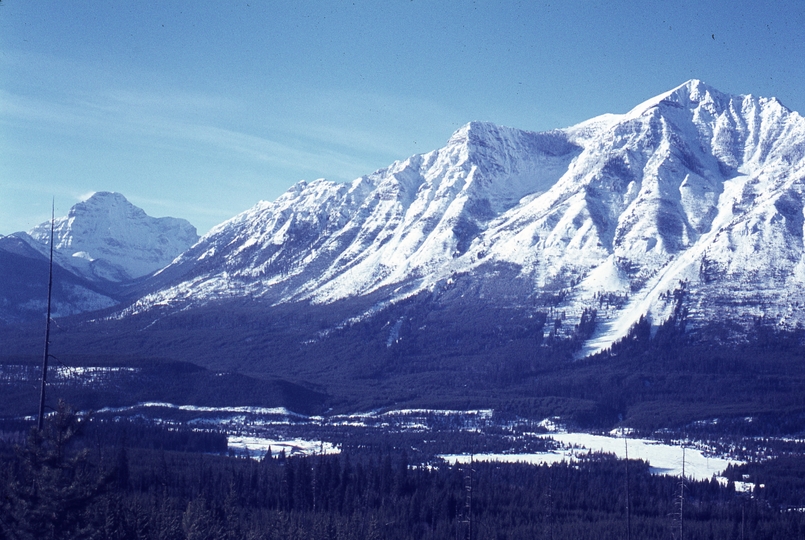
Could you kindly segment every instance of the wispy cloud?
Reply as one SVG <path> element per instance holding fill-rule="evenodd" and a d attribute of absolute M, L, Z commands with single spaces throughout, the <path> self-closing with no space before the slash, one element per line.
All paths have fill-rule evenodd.
<path fill-rule="evenodd" d="M 90 192 L 85 192 L 76 196 L 77 201 L 83 202 L 87 200 L 97 193 L 96 191 L 88 191 Z"/>
<path fill-rule="evenodd" d="M 216 94 L 212 88 L 195 87 L 197 91 L 166 85 L 140 74 L 110 74 L 96 64 L 8 53 L 0 56 L 0 69 L 10 76 L 0 84 L 0 140 L 4 141 L 5 175 L 2 191 L 9 196 L 13 188 L 20 192 L 57 194 L 57 207 L 85 199 L 95 190 L 117 189 L 151 214 L 183 216 L 204 230 L 261 199 L 272 199 L 300 179 L 312 180 L 319 177 L 346 182 L 413 154 L 428 151 L 443 144 L 453 128 L 450 112 L 426 100 L 393 96 L 357 89 L 271 87 Z M 4 212 L 24 212 L 7 195 Z M 34 85 L 34 65 L 45 74 Z M 54 73 L 65 74 L 62 82 Z"/>
<path fill-rule="evenodd" d="M 454 113 L 431 101 L 356 88 L 322 88 L 279 85 L 247 89 L 238 94 L 183 89 L 145 72 L 132 73 L 104 64 L 35 53 L 5 50 L 0 57 L 0 68 L 19 84 L 0 84 L 0 122 L 13 128 L 36 129 L 72 139 L 97 140 L 120 147 L 151 147 L 169 151 L 202 153 L 207 157 L 219 153 L 229 161 L 242 159 L 247 169 L 250 161 L 261 170 L 275 166 L 292 181 L 319 175 L 347 181 L 415 153 L 426 152 L 444 143 L 450 132 L 457 127 Z M 39 80 L 39 87 L 31 87 L 29 82 Z"/>
<path fill-rule="evenodd" d="M 445 141 L 451 132 L 465 122 L 473 119 L 461 119 L 457 122 L 457 114 L 432 101 L 419 98 L 365 91 L 358 89 L 344 89 L 321 92 L 314 89 L 302 89 L 294 95 L 282 95 L 278 98 L 289 107 L 293 108 L 293 122 L 287 122 L 294 134 L 330 147 L 335 146 L 350 154 L 381 154 L 402 157 L 400 149 L 409 147 L 418 139 L 425 146 L 419 150 L 431 150 Z"/>
<path fill-rule="evenodd" d="M 371 166 L 363 156 L 374 153 L 393 154 L 392 144 L 377 144 L 382 138 L 368 131 L 362 132 L 324 124 L 278 129 L 278 137 L 268 137 L 219 125 L 227 122 L 206 117 L 209 110 L 217 114 L 224 108 L 235 108 L 236 104 L 228 99 L 221 102 L 211 97 L 178 95 L 161 97 L 151 94 L 141 94 L 131 91 L 110 93 L 88 100 L 84 95 L 80 99 L 55 101 L 20 95 L 0 90 L 0 118 L 8 124 L 16 122 L 28 129 L 34 126 L 42 130 L 104 138 L 115 136 L 128 137 L 127 142 L 166 148 L 182 148 L 186 151 L 215 152 L 239 155 L 246 160 L 254 160 L 278 167 L 308 172 L 358 170 Z M 201 121 L 189 121 L 188 116 L 198 117 Z"/>

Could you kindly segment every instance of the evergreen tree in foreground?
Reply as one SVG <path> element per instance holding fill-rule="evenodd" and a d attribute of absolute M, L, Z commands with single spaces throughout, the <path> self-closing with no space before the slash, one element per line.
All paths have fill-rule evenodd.
<path fill-rule="evenodd" d="M 73 538 L 81 536 L 88 526 L 88 509 L 112 478 L 110 473 L 104 474 L 89 458 L 89 449 L 75 443 L 87 419 L 77 416 L 71 408 L 60 401 L 55 414 L 50 417 L 42 430 L 32 429 L 24 446 L 17 449 L 16 460 L 7 463 L 2 473 L 2 506 L 0 510 L 0 526 L 5 537 L 15 539 L 50 539 Z"/>

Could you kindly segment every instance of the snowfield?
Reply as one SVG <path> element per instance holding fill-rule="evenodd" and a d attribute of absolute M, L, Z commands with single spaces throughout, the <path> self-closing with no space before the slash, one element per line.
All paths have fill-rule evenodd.
<path fill-rule="evenodd" d="M 561 448 L 552 452 L 521 454 L 474 454 L 446 455 L 440 456 L 449 463 L 467 463 L 471 460 L 513 463 L 548 464 L 575 461 L 592 453 L 603 453 L 612 454 L 621 459 L 625 459 L 628 451 L 628 458 L 646 461 L 650 466 L 653 473 L 682 477 L 684 468 L 684 477 L 697 480 L 706 480 L 718 477 L 730 465 L 738 465 L 742 462 L 722 457 L 710 456 L 701 450 L 695 448 L 685 447 L 681 444 L 672 445 L 650 440 L 607 436 L 584 433 L 569 433 L 565 432 L 542 435 L 561 443 Z"/>

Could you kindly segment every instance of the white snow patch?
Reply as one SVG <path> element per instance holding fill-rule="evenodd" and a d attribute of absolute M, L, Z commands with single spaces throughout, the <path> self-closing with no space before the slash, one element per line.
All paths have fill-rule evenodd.
<path fill-rule="evenodd" d="M 249 453 L 254 459 L 261 459 L 270 449 L 274 457 L 284 450 L 286 456 L 303 455 L 340 454 L 340 450 L 336 445 L 323 441 L 314 441 L 296 438 L 292 439 L 272 439 L 253 436 L 241 436 L 229 435 L 228 440 L 228 447 L 238 453 Z"/>
<path fill-rule="evenodd" d="M 551 464 L 564 461 L 572 462 L 577 461 L 591 452 L 600 452 L 612 454 L 621 459 L 625 459 L 628 448 L 629 459 L 643 460 L 649 463 L 653 473 L 675 476 L 682 476 L 683 468 L 683 450 L 681 446 L 667 444 L 645 439 L 619 438 L 583 433 L 566 433 L 559 432 L 539 436 L 545 438 L 549 437 L 563 445 L 561 449 L 552 451 L 527 454 L 505 454 L 501 453 L 468 455 L 463 453 L 439 456 L 450 463 L 466 463 L 470 461 L 519 462 L 534 464 Z M 684 477 L 698 480 L 705 480 L 717 477 L 730 465 L 738 465 L 742 462 L 721 457 L 710 456 L 695 448 L 684 448 Z"/>

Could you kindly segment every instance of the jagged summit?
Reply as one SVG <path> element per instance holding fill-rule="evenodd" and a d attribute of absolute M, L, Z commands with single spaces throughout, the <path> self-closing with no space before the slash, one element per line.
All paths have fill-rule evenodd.
<path fill-rule="evenodd" d="M 98 221 L 98 217 L 102 215 L 108 216 L 110 225 L 121 218 L 128 219 L 141 219 L 146 216 L 144 211 L 130 203 L 122 194 L 114 192 L 106 192 L 102 191 L 92 193 L 87 199 L 74 205 L 68 213 L 68 219 L 80 216 L 88 216 L 93 220 Z"/>
<path fill-rule="evenodd" d="M 127 281 L 156 271 L 169 263 L 198 240 L 196 229 L 186 220 L 168 217 L 164 218 L 153 218 L 131 203 L 120 193 L 96 192 L 86 200 L 78 203 L 71 208 L 67 216 L 55 220 L 54 248 L 58 262 L 64 267 L 84 277 L 117 282 Z M 35 227 L 27 233 L 15 233 L 15 235 L 28 240 L 31 245 L 44 253 L 49 245 L 50 223 L 46 222 Z"/>
<path fill-rule="evenodd" d="M 639 117 L 647 111 L 663 104 L 689 109 L 697 107 L 704 103 L 722 103 L 729 101 L 731 97 L 697 79 L 692 79 L 672 89 L 653 97 L 637 105 L 623 116 L 627 118 Z"/>

